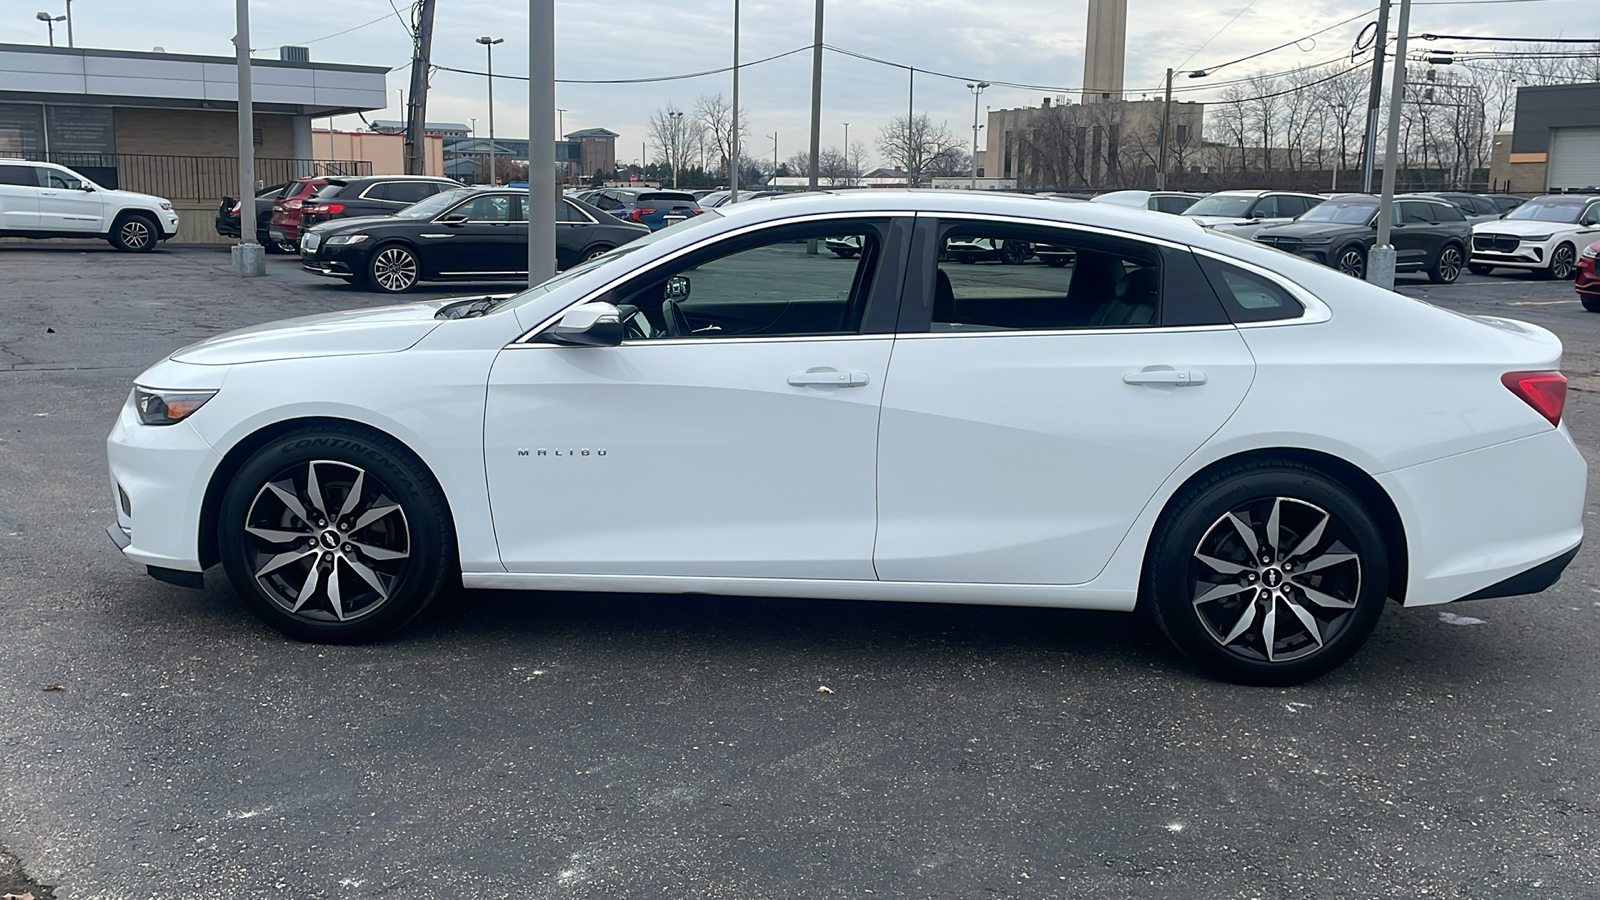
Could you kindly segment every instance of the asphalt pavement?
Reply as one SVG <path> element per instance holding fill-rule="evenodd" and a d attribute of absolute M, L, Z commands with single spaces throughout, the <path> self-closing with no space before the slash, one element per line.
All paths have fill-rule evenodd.
<path fill-rule="evenodd" d="M 0 800 L 0 892 L 28 888 L 41 898 L 861 898 L 1153 898 L 1600 897 L 1600 650 L 1600 549 L 1589 543 L 1557 586 L 1541 595 L 1409 610 L 1390 606 L 1366 650 L 1330 677 L 1287 690 L 1217 684 L 1196 671 L 1138 616 L 1034 609 L 713 597 L 453 591 L 399 636 L 371 647 L 294 644 L 256 622 L 215 571 L 202 592 L 156 583 L 114 550 L 102 528 L 113 517 L 102 442 L 136 372 L 178 346 L 227 329 L 284 317 L 391 301 L 300 272 L 292 258 L 269 257 L 267 279 L 231 278 L 225 247 L 124 256 L 91 246 L 2 245 L 0 258 Z M 1512 316 L 1548 326 L 1567 342 L 1568 426 L 1592 463 L 1600 424 L 1600 315 L 1585 314 L 1568 284 L 1470 275 L 1451 287 L 1403 277 L 1403 292 L 1464 313 Z M 434 297 L 509 288 L 475 284 L 432 293 Z"/>

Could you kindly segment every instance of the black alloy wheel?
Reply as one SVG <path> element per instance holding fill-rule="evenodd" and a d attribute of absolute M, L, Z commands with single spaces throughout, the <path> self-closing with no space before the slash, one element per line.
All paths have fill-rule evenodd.
<path fill-rule="evenodd" d="M 1461 248 L 1454 244 L 1446 244 L 1440 251 L 1428 273 L 1431 282 L 1437 284 L 1452 284 L 1458 279 L 1463 267 L 1463 254 Z"/>
<path fill-rule="evenodd" d="M 359 428 L 331 426 L 298 430 L 272 441 L 255 453 L 231 480 L 218 519 L 218 541 L 225 570 L 236 591 L 261 619 L 290 637 L 310 642 L 353 643 L 375 639 L 407 623 L 437 595 L 455 564 L 454 535 L 442 493 L 422 463 L 399 443 Z"/>
<path fill-rule="evenodd" d="M 414 252 L 399 244 L 389 244 L 377 248 L 370 257 L 366 271 L 368 284 L 372 289 L 385 293 L 403 293 L 414 288 L 420 279 L 420 261 Z"/>
<path fill-rule="evenodd" d="M 1389 580 L 1387 549 L 1375 520 L 1353 493 L 1323 473 L 1294 463 L 1257 462 L 1222 471 L 1184 491 L 1163 516 L 1146 562 L 1145 599 L 1164 633 L 1193 661 L 1222 679 L 1244 684 L 1289 685 L 1320 677 L 1350 659 L 1367 639 L 1381 614 Z"/>
<path fill-rule="evenodd" d="M 1337 252 L 1335 259 L 1335 269 L 1360 280 L 1365 280 L 1367 258 L 1364 249 L 1359 245 L 1350 245 Z"/>
<path fill-rule="evenodd" d="M 1563 281 L 1573 279 L 1576 273 L 1576 251 L 1573 245 L 1569 243 L 1562 243 L 1555 248 L 1551 255 L 1549 267 L 1545 270 L 1545 276 L 1550 279 Z"/>
<path fill-rule="evenodd" d="M 137 253 L 148 252 L 153 249 L 158 241 L 157 222 L 146 213 L 130 213 L 118 218 L 113 226 L 110 241 L 114 248 L 120 251 Z"/>
<path fill-rule="evenodd" d="M 1015 240 L 1005 240 L 1002 244 L 1000 255 L 1000 261 L 1007 265 L 1018 265 L 1023 263 L 1031 254 L 1030 248 L 1026 242 Z"/>

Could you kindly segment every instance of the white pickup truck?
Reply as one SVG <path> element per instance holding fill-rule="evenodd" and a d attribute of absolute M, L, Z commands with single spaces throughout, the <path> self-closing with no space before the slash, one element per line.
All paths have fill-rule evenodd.
<path fill-rule="evenodd" d="M 70 169 L 52 163 L 0 158 L 0 237 L 56 238 L 61 237 L 96 237 L 108 240 L 117 250 L 143 253 L 177 234 L 179 218 L 170 201 L 151 195 L 104 188 Z"/>

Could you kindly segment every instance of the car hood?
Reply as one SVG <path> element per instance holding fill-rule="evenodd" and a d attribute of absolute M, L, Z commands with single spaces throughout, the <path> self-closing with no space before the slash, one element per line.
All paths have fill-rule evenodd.
<path fill-rule="evenodd" d="M 290 359 L 399 352 L 410 348 L 442 323 L 434 314 L 453 300 L 431 300 L 374 308 L 328 313 L 267 323 L 223 334 L 180 349 L 171 356 L 174 361 L 202 365 L 232 365 Z"/>
<path fill-rule="evenodd" d="M 420 220 L 404 220 L 388 215 L 339 218 L 319 223 L 309 229 L 325 236 L 332 233 L 346 233 L 377 225 L 394 223 L 400 221 L 422 221 Z"/>
<path fill-rule="evenodd" d="M 1480 232 L 1524 236 L 1545 235 L 1567 231 L 1576 230 L 1580 227 L 1576 224 L 1536 220 L 1517 220 L 1497 219 L 1473 225 L 1473 232 Z"/>
<path fill-rule="evenodd" d="M 1329 239 L 1349 234 L 1363 234 L 1372 230 L 1366 227 L 1341 223 L 1319 222 L 1292 222 L 1263 228 L 1255 234 L 1257 238 L 1273 236 L 1293 237 L 1304 240 Z"/>
<path fill-rule="evenodd" d="M 118 200 L 154 206 L 171 202 L 164 198 L 144 193 L 115 189 L 99 188 L 99 192 L 108 198 Z"/>

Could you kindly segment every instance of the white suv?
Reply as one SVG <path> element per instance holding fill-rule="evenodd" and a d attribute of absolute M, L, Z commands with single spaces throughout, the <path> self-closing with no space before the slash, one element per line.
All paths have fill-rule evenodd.
<path fill-rule="evenodd" d="M 143 253 L 177 234 L 179 218 L 169 200 L 145 194 L 104 188 L 68 168 L 56 164 L 15 159 L 0 159 L 0 237 L 52 238 L 93 236 L 106 239 L 118 250 Z"/>
<path fill-rule="evenodd" d="M 1567 194 L 1542 196 L 1521 204 L 1502 218 L 1473 225 L 1469 270 L 1482 276 L 1499 267 L 1534 270 L 1547 279 L 1568 280 L 1575 276 L 1579 252 L 1600 238 L 1600 195 Z"/>

